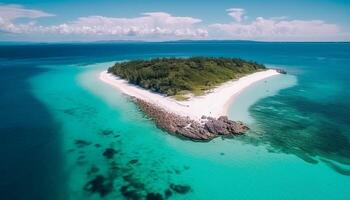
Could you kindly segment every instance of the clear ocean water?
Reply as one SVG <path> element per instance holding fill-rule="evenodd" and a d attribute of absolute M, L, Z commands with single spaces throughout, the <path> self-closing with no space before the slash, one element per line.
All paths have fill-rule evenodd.
<path fill-rule="evenodd" d="M 271 199 L 312 199 L 323 200 L 350 199 L 350 84 L 350 43 L 269 43 L 247 42 L 179 42 L 145 43 L 132 43 L 50 44 L 4 44 L 0 46 L 0 199 L 8 200 L 28 199 L 146 199 L 208 199 Z M 99 72 L 107 68 L 117 61 L 158 57 L 186 57 L 191 56 L 212 56 L 235 57 L 251 60 L 287 70 L 288 75 L 278 75 L 253 85 L 236 97 L 229 111 L 230 117 L 248 123 L 251 129 L 245 136 L 230 138 L 218 138 L 206 143 L 202 143 L 179 139 L 160 130 L 122 94 L 98 80 Z"/>

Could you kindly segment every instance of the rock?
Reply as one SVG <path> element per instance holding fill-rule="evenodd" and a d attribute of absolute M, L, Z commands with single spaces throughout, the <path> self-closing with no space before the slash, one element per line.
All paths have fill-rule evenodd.
<path fill-rule="evenodd" d="M 76 140 L 75 141 L 75 145 L 80 148 L 83 147 L 87 146 L 91 144 L 92 143 L 84 140 L 78 139 Z"/>
<path fill-rule="evenodd" d="M 128 162 L 130 164 L 135 164 L 139 161 L 137 159 L 133 159 Z"/>
<path fill-rule="evenodd" d="M 216 119 L 212 117 L 203 116 L 200 118 L 204 120 L 200 121 L 202 122 L 193 120 L 188 117 L 184 117 L 167 111 L 157 106 L 140 99 L 134 98 L 133 99 L 143 112 L 144 112 L 152 119 L 153 119 L 158 127 L 170 133 L 178 136 L 182 136 L 194 140 L 201 141 L 205 141 L 210 140 L 218 136 L 223 135 L 227 136 L 234 135 L 238 135 L 244 133 L 248 128 L 242 123 L 229 120 L 227 116 L 221 116 Z"/>
<path fill-rule="evenodd" d="M 227 116 L 221 116 L 217 119 L 220 121 L 226 122 L 229 121 Z"/>
<path fill-rule="evenodd" d="M 126 185 L 121 187 L 120 186 L 120 191 L 123 196 L 127 199 L 136 200 L 141 199 L 141 195 L 139 194 L 137 190 L 133 189 L 133 188 Z"/>
<path fill-rule="evenodd" d="M 172 193 L 170 189 L 166 189 L 164 192 L 165 197 L 168 198 L 172 195 Z"/>
<path fill-rule="evenodd" d="M 85 155 L 82 155 L 78 156 L 77 160 L 83 160 L 87 157 Z"/>
<path fill-rule="evenodd" d="M 114 156 L 115 153 L 116 155 L 117 151 L 112 148 L 108 148 L 104 150 L 106 151 L 103 152 L 103 156 L 104 156 L 109 159 L 113 158 Z"/>
<path fill-rule="evenodd" d="M 229 130 L 227 128 L 227 124 L 225 122 L 218 120 L 212 119 L 214 120 L 209 120 L 209 121 L 205 123 L 205 127 L 207 130 L 215 135 L 221 135 L 219 134 L 225 135 L 230 134 Z"/>
<path fill-rule="evenodd" d="M 163 198 L 161 194 L 157 193 L 148 193 L 146 197 L 146 200 L 163 200 Z"/>
<path fill-rule="evenodd" d="M 275 69 L 278 73 L 283 74 L 287 74 L 287 72 L 283 69 Z"/>
<path fill-rule="evenodd" d="M 87 175 L 91 175 L 96 173 L 99 172 L 99 169 L 96 165 L 92 165 L 90 169 L 88 170 Z"/>
<path fill-rule="evenodd" d="M 110 193 L 111 192 L 113 188 L 113 184 L 109 181 L 107 181 L 105 177 L 101 175 L 99 175 L 84 185 L 84 190 L 87 191 L 94 193 L 99 193 L 100 196 L 103 197 Z"/>
<path fill-rule="evenodd" d="M 191 187 L 187 185 L 186 185 L 170 184 L 170 188 L 174 191 L 180 194 L 184 194 L 188 193 L 191 189 Z"/>
<path fill-rule="evenodd" d="M 207 117 L 208 120 L 216 120 L 212 117 Z"/>
<path fill-rule="evenodd" d="M 101 129 L 100 134 L 106 136 L 113 134 L 113 130 L 107 129 L 106 130 L 102 130 Z"/>

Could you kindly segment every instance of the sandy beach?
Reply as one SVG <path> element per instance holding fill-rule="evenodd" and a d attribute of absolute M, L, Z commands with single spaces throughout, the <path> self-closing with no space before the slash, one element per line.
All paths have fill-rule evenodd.
<path fill-rule="evenodd" d="M 116 88 L 126 95 L 138 98 L 154 104 L 163 108 L 167 111 L 183 116 L 187 116 L 194 120 L 199 120 L 203 115 L 216 118 L 220 116 L 227 115 L 227 111 L 235 96 L 250 85 L 256 82 L 267 78 L 279 74 L 276 70 L 270 69 L 268 70 L 254 73 L 243 77 L 237 80 L 229 81 L 209 91 L 206 95 L 192 97 L 185 101 L 178 101 L 170 97 L 167 97 L 157 93 L 152 92 L 131 84 L 126 81 L 104 71 L 100 72 L 100 80 L 115 87 Z"/>

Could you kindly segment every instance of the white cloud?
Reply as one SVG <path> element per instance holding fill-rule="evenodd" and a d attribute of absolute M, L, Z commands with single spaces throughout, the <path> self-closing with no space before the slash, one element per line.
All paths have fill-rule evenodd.
<path fill-rule="evenodd" d="M 35 29 L 35 22 L 33 21 L 26 23 L 15 23 L 14 21 L 17 19 L 21 18 L 34 19 L 43 17 L 47 17 L 54 16 L 53 14 L 50 14 L 42 11 L 29 9 L 26 9 L 19 5 L 6 5 L 0 4 L 0 32 L 17 33 L 27 33 L 32 31 L 32 29 Z"/>
<path fill-rule="evenodd" d="M 130 36 L 158 36 L 163 37 L 167 36 L 180 37 L 204 37 L 208 34 L 206 30 L 194 27 L 202 20 L 189 17 L 176 17 L 164 12 L 153 12 L 151 13 L 143 13 L 142 16 L 134 18 L 115 18 L 100 16 L 96 16 L 82 17 L 75 21 L 59 25 L 42 28 L 42 32 L 47 32 L 65 34 L 101 35 Z"/>
<path fill-rule="evenodd" d="M 186 17 L 174 16 L 168 13 L 162 12 L 152 12 L 142 13 L 140 16 L 131 18 L 120 18 L 101 16 L 93 16 L 81 17 L 75 20 L 61 24 L 44 26 L 38 24 L 33 20 L 43 17 L 55 16 L 43 11 L 24 8 L 18 5 L 8 5 L 0 4 L 0 34 L 13 35 L 17 35 L 18 38 L 32 35 L 38 38 L 82 38 L 81 35 L 94 40 L 103 39 L 131 39 L 154 40 L 195 39 L 209 38 L 210 39 L 234 39 L 257 40 L 280 41 L 299 41 L 348 40 L 350 35 L 341 31 L 339 25 L 328 23 L 322 20 L 292 20 L 286 17 L 276 17 L 270 18 L 258 17 L 251 21 L 247 21 L 246 11 L 241 8 L 231 8 L 226 10 L 228 15 L 234 19 L 229 23 L 217 23 L 209 25 L 204 25 L 201 19 L 190 17 Z M 19 22 L 19 18 L 26 18 L 28 22 Z"/>
<path fill-rule="evenodd" d="M 229 13 L 227 14 L 234 18 L 237 22 L 241 22 L 245 13 L 245 10 L 241 8 L 232 8 L 225 10 Z"/>
<path fill-rule="evenodd" d="M 311 41 L 316 40 L 325 40 L 338 38 L 336 37 L 340 35 L 340 28 L 335 24 L 327 23 L 321 20 L 289 20 L 285 17 L 276 17 L 268 19 L 262 17 L 258 17 L 250 23 L 243 23 L 241 19 L 244 17 L 244 10 L 238 14 L 236 10 L 234 14 L 232 9 L 228 9 L 228 15 L 235 16 L 235 21 L 228 23 L 218 23 L 210 25 L 211 31 L 210 33 L 214 34 L 217 37 L 229 39 L 236 39 L 259 40 L 281 40 L 298 41 L 307 40 Z"/>
<path fill-rule="evenodd" d="M 166 38 L 170 39 L 175 38 L 197 38 L 206 37 L 209 33 L 204 29 L 197 26 L 202 20 L 190 17 L 183 17 L 173 16 L 164 12 L 153 12 L 143 13 L 140 17 L 130 18 L 118 18 L 99 16 L 95 16 L 81 17 L 74 21 L 60 24 L 59 25 L 43 26 L 38 25 L 34 22 L 24 23 L 15 23 L 15 19 L 20 18 L 31 18 L 31 19 L 43 17 L 53 16 L 53 15 L 37 10 L 24 9 L 20 6 L 14 5 L 0 5 L 0 32 L 23 34 L 47 34 L 47 33 L 55 35 L 83 35 L 95 37 L 102 36 L 113 36 L 117 39 L 121 37 L 148 38 Z"/>
<path fill-rule="evenodd" d="M 6 5 L 0 4 L 0 18 L 4 21 L 11 21 L 18 18 L 29 18 L 33 19 L 43 17 L 55 16 L 54 15 L 41 11 L 38 10 L 26 9 L 19 5 Z"/>

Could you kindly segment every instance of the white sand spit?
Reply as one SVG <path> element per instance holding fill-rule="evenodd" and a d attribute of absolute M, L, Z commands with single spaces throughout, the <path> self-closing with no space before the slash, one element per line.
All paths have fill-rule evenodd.
<path fill-rule="evenodd" d="M 276 70 L 270 69 L 268 70 L 254 73 L 243 77 L 237 80 L 229 81 L 213 89 L 203 96 L 196 96 L 184 101 L 178 101 L 170 97 L 167 97 L 160 94 L 149 91 L 137 86 L 130 84 L 125 80 L 104 71 L 100 73 L 100 80 L 113 86 L 125 94 L 131 96 L 144 100 L 159 106 L 170 112 L 183 116 L 187 116 L 195 120 L 200 120 L 202 115 L 214 117 L 216 118 L 223 115 L 227 115 L 227 111 L 235 96 L 250 85 L 256 82 L 267 78 L 279 74 Z"/>

